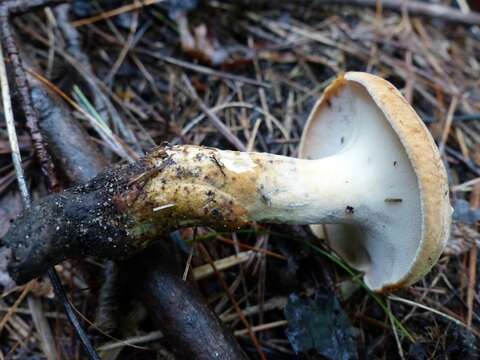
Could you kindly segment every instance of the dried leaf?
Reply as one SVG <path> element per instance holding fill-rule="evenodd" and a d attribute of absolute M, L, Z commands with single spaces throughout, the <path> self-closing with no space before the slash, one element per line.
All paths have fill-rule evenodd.
<path fill-rule="evenodd" d="M 351 325 L 348 317 L 341 307 L 339 301 L 333 294 L 317 292 L 313 299 L 308 298 L 304 299 L 295 294 L 290 295 L 285 311 L 285 316 L 289 323 L 287 332 L 287 336 L 295 352 L 300 353 L 316 351 L 319 354 L 330 359 L 340 359 L 345 360 L 358 358 L 356 346 Z"/>

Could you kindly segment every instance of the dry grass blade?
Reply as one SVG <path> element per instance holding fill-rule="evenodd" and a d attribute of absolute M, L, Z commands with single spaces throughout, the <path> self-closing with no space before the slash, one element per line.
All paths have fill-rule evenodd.
<path fill-rule="evenodd" d="M 17 308 L 28 294 L 31 288 L 33 283 L 29 282 L 28 284 L 24 286 L 20 295 L 16 300 L 14 304 L 13 304 L 5 315 L 1 318 L 0 323 L 0 332 L 1 332 L 6 324 L 10 319 L 15 312 Z"/>
<path fill-rule="evenodd" d="M 411 300 L 405 299 L 394 295 L 390 295 L 389 298 L 390 299 L 394 301 L 400 302 L 408 305 L 417 307 L 435 314 L 444 318 L 454 323 L 459 326 L 467 328 L 469 326 L 463 322 L 461 320 L 449 315 L 442 312 L 436 309 L 432 308 L 428 306 Z M 480 333 L 475 329 L 471 329 L 472 332 L 478 337 L 480 337 Z"/>
<path fill-rule="evenodd" d="M 29 309 L 30 309 L 34 323 L 41 340 L 41 345 L 42 349 L 48 360 L 55 360 L 59 358 L 56 348 L 53 336 L 50 327 L 43 310 L 41 300 L 29 296 L 28 301 Z"/>
<path fill-rule="evenodd" d="M 132 3 L 124 5 L 117 8 L 109 11 L 103 12 L 95 16 L 74 21 L 72 26 L 79 27 L 87 25 L 116 16 L 129 12 L 141 9 L 143 7 L 144 7 L 160 3 L 167 0 L 138 0 Z"/>
<path fill-rule="evenodd" d="M 12 109 L 12 101 L 10 97 L 10 90 L 8 82 L 8 79 L 2 47 L 0 45 L 0 81 L 2 97 L 3 107 L 5 115 L 5 120 L 11 149 L 11 153 L 19 187 L 25 207 L 30 206 L 30 196 L 24 176 L 23 172 L 21 156 L 15 129 L 14 117 Z"/>
<path fill-rule="evenodd" d="M 248 261 L 256 255 L 253 251 L 248 251 L 246 252 L 241 252 L 237 254 L 221 259 L 215 261 L 214 264 L 215 268 L 219 271 L 225 270 L 237 265 L 244 263 Z M 196 280 L 200 280 L 208 277 L 215 273 L 215 270 L 213 266 L 209 264 L 206 264 L 201 266 L 196 267 L 192 270 L 193 276 Z"/>
<path fill-rule="evenodd" d="M 146 343 L 160 339 L 164 336 L 161 331 L 156 331 L 148 334 L 132 337 L 114 342 L 108 343 L 99 347 L 98 351 L 106 351 L 126 346 L 130 346 L 139 344 Z M 146 349 L 148 348 L 143 348 Z"/>

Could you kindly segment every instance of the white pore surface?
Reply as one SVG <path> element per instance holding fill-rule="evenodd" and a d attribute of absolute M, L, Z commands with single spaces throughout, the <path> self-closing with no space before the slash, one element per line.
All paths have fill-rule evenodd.
<path fill-rule="evenodd" d="M 395 283 L 407 274 L 414 259 L 422 237 L 422 221 L 421 202 L 417 179 L 403 146 L 386 118 L 362 86 L 350 82 L 341 90 L 339 95 L 330 99 L 330 107 L 326 104 L 318 113 L 316 121 L 311 122 L 303 147 L 303 158 L 323 160 L 319 162 L 338 164 L 330 168 L 334 175 L 338 170 L 339 176 L 336 183 L 332 183 L 330 188 L 336 191 L 337 201 L 344 202 L 347 220 L 335 221 L 343 224 L 326 225 L 327 237 L 333 249 L 354 267 L 365 272 L 365 282 L 371 289 L 380 289 L 382 286 Z"/>

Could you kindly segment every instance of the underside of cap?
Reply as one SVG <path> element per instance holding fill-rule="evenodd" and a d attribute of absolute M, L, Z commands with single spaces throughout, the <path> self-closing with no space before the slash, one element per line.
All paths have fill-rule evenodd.
<path fill-rule="evenodd" d="M 324 233 L 333 248 L 352 266 L 365 272 L 364 282 L 375 291 L 387 291 L 412 284 L 426 274 L 439 258 L 448 237 L 452 211 L 450 206 L 446 173 L 437 148 L 427 128 L 398 90 L 385 80 L 367 73 L 349 72 L 333 82 L 326 90 L 313 109 L 303 133 L 300 148 L 300 157 L 315 159 L 341 154 L 350 151 L 360 160 L 351 162 L 356 175 L 365 177 L 365 197 L 364 201 L 375 204 L 375 219 L 360 220 L 357 225 L 334 224 L 325 226 Z M 312 225 L 313 233 L 320 235 L 319 225 Z M 372 146 L 374 150 L 364 151 L 365 146 Z M 375 190 L 382 198 L 377 200 Z"/>

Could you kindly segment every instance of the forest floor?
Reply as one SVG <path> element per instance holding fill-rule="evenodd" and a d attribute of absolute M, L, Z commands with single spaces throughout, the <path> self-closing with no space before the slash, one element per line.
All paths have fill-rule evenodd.
<path fill-rule="evenodd" d="M 51 107 L 62 106 L 82 125 L 108 162 L 116 165 L 135 160 L 159 144 L 195 144 L 234 150 L 238 148 L 296 157 L 301 133 L 311 109 L 329 82 L 345 71 L 365 71 L 383 77 L 396 86 L 423 119 L 440 148 L 448 173 L 455 214 L 451 238 L 437 265 L 422 281 L 393 294 L 375 294 L 362 287 L 361 277 L 336 258 L 323 240 L 313 240 L 307 227 L 258 225 L 235 233 L 220 233 L 208 228 L 184 229 L 175 234 L 181 264 L 198 273 L 208 261 L 226 259 L 231 264 L 221 272 L 209 271 L 195 282 L 205 301 L 235 335 L 245 352 L 253 359 L 263 356 L 269 359 L 313 358 L 348 359 L 472 359 L 480 357 L 480 294 L 477 220 L 480 216 L 480 16 L 463 1 L 442 2 L 447 13 L 410 10 L 400 0 L 393 9 L 371 6 L 375 1 L 344 1 L 336 5 L 321 1 L 262 2 L 247 1 L 95 1 L 75 0 L 69 5 L 38 7 L 10 20 L 28 74 L 61 97 Z M 93 342 L 104 359 L 176 359 L 174 353 L 147 307 L 132 298 L 103 301 L 106 262 L 100 258 L 62 262 L 57 268 L 65 288 Z M 0 296 L 0 359 L 81 359 L 86 358 L 46 277 Z M 0 238 L 22 209 L 5 123 L 0 118 Z M 27 182 L 34 199 L 42 198 L 48 192 L 23 116 L 19 114 L 16 125 Z M 56 176 L 65 188 L 76 182 L 56 161 Z M 129 309 L 120 315 L 113 308 Z M 237 305 L 245 315 L 239 317 Z M 226 127 L 217 127 L 219 119 Z"/>

